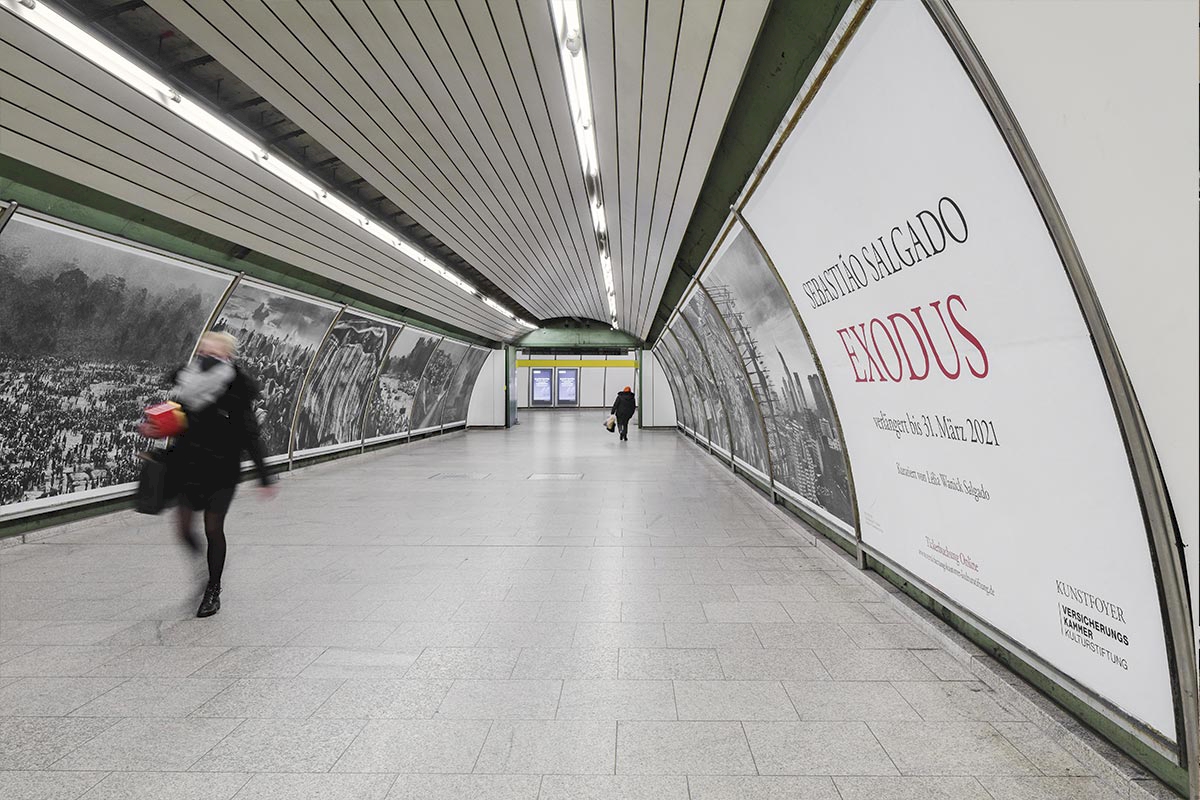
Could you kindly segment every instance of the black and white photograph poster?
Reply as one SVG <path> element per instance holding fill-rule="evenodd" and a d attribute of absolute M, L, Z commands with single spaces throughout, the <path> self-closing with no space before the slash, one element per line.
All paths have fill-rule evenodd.
<path fill-rule="evenodd" d="M 1026 178 L 995 119 L 929 11 L 919 0 L 898 0 L 874 6 L 781 148 L 743 212 L 791 293 L 819 355 L 841 420 L 860 501 L 862 538 L 922 581 L 1171 742 L 1177 735 L 1163 614 L 1142 504 L 1104 371 L 1072 280 Z"/>
<path fill-rule="evenodd" d="M 442 337 L 408 325 L 401 332 L 391 347 L 382 367 L 376 387 L 366 412 L 363 436 L 368 440 L 405 434 L 410 430 L 413 407 L 422 375 L 431 356 L 437 349 Z"/>
<path fill-rule="evenodd" d="M 823 512 L 847 532 L 853 531 L 854 519 L 844 450 L 826 388 L 786 292 L 750 234 L 737 222 L 700 280 L 724 320 L 739 351 L 766 424 L 775 482 Z"/>
<path fill-rule="evenodd" d="M 724 405 L 703 352 L 699 343 L 684 319 L 677 317 L 669 328 L 679 348 L 693 388 L 701 402 L 697 407 L 702 410 L 705 420 L 702 424 L 707 428 L 707 436 L 713 445 L 727 452 L 730 446 L 728 425 Z"/>
<path fill-rule="evenodd" d="M 166 375 L 186 361 L 232 277 L 142 249 L 18 212 L 0 234 L 0 505 L 16 510 L 15 504 L 53 505 L 52 498 L 136 481 L 139 472 L 137 455 L 148 443 L 134 431 L 144 407 L 167 397 Z"/>
<path fill-rule="evenodd" d="M 686 427 L 694 433 L 707 438 L 707 432 L 701 415 L 697 410 L 701 400 L 699 393 L 694 390 L 692 381 L 681 360 L 679 349 L 674 337 L 669 330 L 664 330 L 657 346 L 662 352 L 662 359 L 672 380 L 672 391 L 674 396 L 680 398 L 682 414 L 679 418 Z"/>
<path fill-rule="evenodd" d="M 694 289 L 692 295 L 682 308 L 682 312 L 699 339 L 715 377 L 715 385 L 726 408 L 733 441 L 733 451 L 736 456 L 764 475 L 769 475 L 769 463 L 763 423 L 746 377 L 746 373 L 739 354 L 724 323 L 712 303 L 700 289 Z"/>
<path fill-rule="evenodd" d="M 442 409 L 449 385 L 459 365 L 469 348 L 463 343 L 448 338 L 443 340 L 428 363 L 414 402 L 413 431 L 418 431 L 440 426 Z"/>
<path fill-rule="evenodd" d="M 242 281 L 235 289 L 221 311 L 213 330 L 226 331 L 238 339 L 237 361 L 259 385 L 262 395 L 258 405 L 265 415 L 262 432 L 268 456 L 289 453 L 289 441 L 296 405 L 305 376 L 337 312 L 337 308 L 249 281 Z"/>
<path fill-rule="evenodd" d="M 675 387 L 679 385 L 675 366 L 669 361 L 670 357 L 665 348 L 657 344 L 652 351 L 666 380 L 669 387 Z M 672 388 L 671 395 L 677 425 L 687 425 L 683 402 L 678 391 Z"/>
<path fill-rule="evenodd" d="M 400 326 L 346 311 L 335 323 L 318 354 L 305 389 L 296 422 L 294 450 L 300 451 L 360 441 L 362 434 L 360 427 L 367 397 L 379 371 L 380 363 Z"/>
<path fill-rule="evenodd" d="M 464 422 L 466 420 L 470 401 L 476 380 L 482 367 L 492 351 L 474 347 L 469 349 L 449 386 L 442 416 L 442 425 Z"/>

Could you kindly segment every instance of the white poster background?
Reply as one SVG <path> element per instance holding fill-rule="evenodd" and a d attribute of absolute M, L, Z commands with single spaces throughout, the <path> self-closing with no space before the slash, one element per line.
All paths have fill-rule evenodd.
<path fill-rule="evenodd" d="M 824 366 L 842 423 L 857 490 L 864 540 L 1052 665 L 1174 741 L 1175 724 L 1161 613 L 1146 535 L 1123 443 L 1092 343 L 1052 240 L 1017 166 L 968 77 L 926 11 L 916 0 L 875 5 L 787 141 L 744 212 L 789 288 Z M 950 295 L 962 296 L 955 315 L 987 351 L 986 378 L 973 378 L 965 360 L 958 380 L 947 380 L 932 359 L 927 380 L 858 382 L 838 330 L 919 306 L 942 353 L 953 358 L 932 301 L 940 301 L 944 312 Z M 924 209 L 936 211 L 941 197 L 953 197 L 969 226 L 965 243 L 948 242 L 945 251 L 814 309 L 803 283 L 899 226 Z M 954 441 L 937 435 L 936 419 L 943 414 L 962 427 L 968 419 L 991 421 L 998 445 Z M 1094 628 L 1091 639 L 1126 665 L 1067 638 L 1072 610 L 1129 637 L 1127 645 Z M 934 419 L 934 437 L 890 433 L 874 423 L 880 415 Z M 985 501 L 911 475 L 943 474 L 987 489 Z M 1115 620 L 1093 599 L 1063 596 L 1060 581 L 1122 609 Z M 960 352 L 979 370 L 983 361 L 967 340 L 956 335 Z M 881 333 L 884 355 L 894 371 L 897 359 Z M 865 353 L 858 353 L 858 373 L 866 374 Z"/>

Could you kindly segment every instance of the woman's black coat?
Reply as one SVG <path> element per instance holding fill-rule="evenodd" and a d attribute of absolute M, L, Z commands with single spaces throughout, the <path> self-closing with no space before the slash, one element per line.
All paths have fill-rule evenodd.
<path fill-rule="evenodd" d="M 627 421 L 632 418 L 637 408 L 635 397 L 632 392 L 621 391 L 617 396 L 612 408 L 611 413 L 616 416 L 619 421 Z"/>
<path fill-rule="evenodd" d="M 204 409 L 197 411 L 184 408 L 187 415 L 187 430 L 175 439 L 168 462 L 172 481 L 179 489 L 190 488 L 208 496 L 218 490 L 235 486 L 240 481 L 242 453 L 248 452 L 256 466 L 260 483 L 264 486 L 270 485 L 271 479 L 265 468 L 265 451 L 253 405 L 259 396 L 259 389 L 254 380 L 235 364 L 235 377 L 222 395 Z M 173 384 L 181 368 L 170 375 Z"/>

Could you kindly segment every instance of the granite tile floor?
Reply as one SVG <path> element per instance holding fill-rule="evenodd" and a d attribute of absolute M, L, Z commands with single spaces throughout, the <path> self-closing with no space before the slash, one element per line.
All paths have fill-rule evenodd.
<path fill-rule="evenodd" d="M 669 431 L 634 431 L 626 444 L 602 431 L 600 412 L 527 412 L 513 431 L 473 431 L 295 471 L 283 479 L 278 498 L 264 504 L 248 490 L 234 504 L 222 611 L 212 619 L 195 619 L 202 568 L 174 541 L 166 520 L 120 512 L 27 544 L 0 549 L 0 798 L 99 798 L 289 798 L 485 798 L 493 800 L 793 798 L 799 800 L 1111 798 L 1105 785 L 902 616 L 892 598 L 848 572 L 831 549 L 683 437 Z"/>

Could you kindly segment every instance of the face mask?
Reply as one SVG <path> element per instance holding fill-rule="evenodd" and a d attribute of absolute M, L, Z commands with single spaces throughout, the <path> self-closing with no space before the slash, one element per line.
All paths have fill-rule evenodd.
<path fill-rule="evenodd" d="M 219 363 L 221 363 L 219 359 L 211 355 L 206 354 L 198 356 L 198 362 L 201 370 L 206 371 L 217 365 Z"/>

